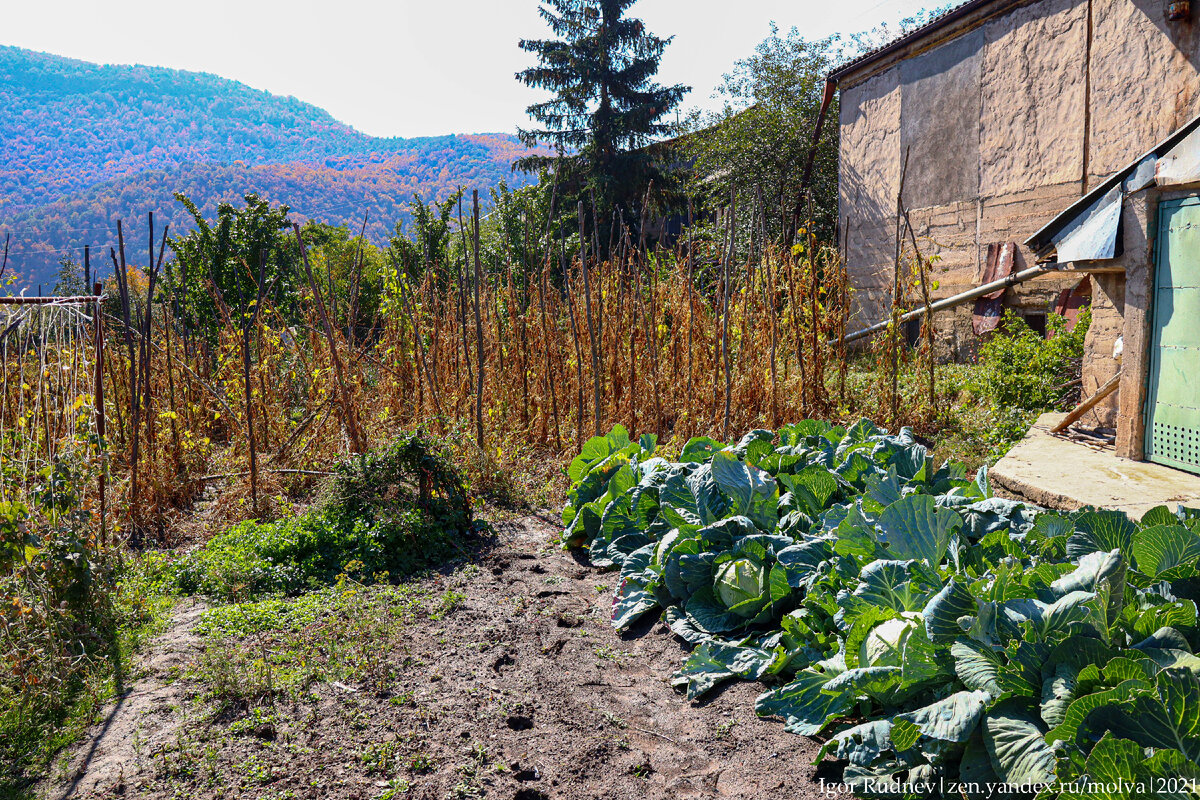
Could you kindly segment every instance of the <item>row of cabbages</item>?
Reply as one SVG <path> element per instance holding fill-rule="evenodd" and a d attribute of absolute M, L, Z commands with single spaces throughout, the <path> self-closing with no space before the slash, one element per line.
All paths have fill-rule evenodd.
<path fill-rule="evenodd" d="M 757 702 L 758 714 L 783 718 L 790 732 L 832 735 L 821 753 L 845 762 L 845 781 L 864 795 L 929 797 L 945 786 L 948 794 L 985 797 L 1000 793 L 999 785 L 1037 787 L 1039 797 L 1195 798 L 1191 778 L 1200 778 L 1200 692 L 1196 595 L 1200 582 L 1200 512 L 1157 508 L 1136 523 L 1120 512 L 1091 509 L 1060 515 L 992 496 L 984 469 L 974 480 L 953 463 L 937 467 L 907 428 L 894 436 L 864 420 L 847 429 L 809 420 L 773 432 L 758 430 L 729 446 L 707 438 L 692 439 L 674 463 L 656 456 L 654 436 L 632 441 L 622 427 L 589 441 L 568 469 L 572 485 L 564 514 L 564 545 L 588 548 L 594 565 L 621 570 L 611 621 L 622 632 L 647 616 L 660 617 L 693 649 L 674 681 L 694 699 L 729 679 L 758 680 L 770 685 Z"/>

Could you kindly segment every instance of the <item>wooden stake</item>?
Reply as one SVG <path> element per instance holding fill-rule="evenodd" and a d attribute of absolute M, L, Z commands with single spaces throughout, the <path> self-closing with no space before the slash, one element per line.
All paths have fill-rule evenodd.
<path fill-rule="evenodd" d="M 1098 404 L 1119 388 L 1122 371 L 1118 370 L 1115 375 L 1111 378 L 1090 397 L 1081 403 L 1073 410 L 1057 425 L 1050 431 L 1056 434 L 1064 432 Z"/>
<path fill-rule="evenodd" d="M 601 436 L 601 377 L 599 365 L 599 352 L 597 344 L 597 335 L 593 318 L 587 252 L 587 244 L 584 227 L 585 222 L 583 201 L 579 201 L 578 208 L 579 239 L 580 245 L 580 262 L 583 281 L 585 304 L 584 310 L 589 338 L 593 384 L 594 436 Z"/>
<path fill-rule="evenodd" d="M 723 270 L 723 281 L 724 285 L 723 302 L 722 353 L 724 365 L 724 380 L 725 386 L 723 424 L 723 439 L 728 443 L 730 434 L 731 383 L 729 339 L 729 305 L 730 283 L 729 279 L 730 265 L 733 258 L 736 236 L 736 190 L 731 190 L 731 201 L 728 226 L 729 230 L 729 242 L 724 261 Z"/>
<path fill-rule="evenodd" d="M 298 242 L 302 261 L 309 284 L 312 290 L 329 348 L 338 386 L 345 423 L 351 442 L 352 451 L 356 454 L 364 453 L 366 449 L 356 418 L 355 411 L 345 381 L 343 365 L 337 350 L 333 329 L 328 316 L 317 284 L 314 279 L 298 222 L 293 224 L 293 230 Z"/>
<path fill-rule="evenodd" d="M 931 296 L 926 274 L 928 265 L 921 255 L 915 236 L 915 232 L 906 208 L 904 208 L 905 226 L 908 231 L 918 265 L 920 282 L 924 307 L 924 336 L 926 345 L 928 405 L 931 413 L 935 410 L 936 398 L 933 315 Z"/>
<path fill-rule="evenodd" d="M 405 311 L 412 329 L 415 347 L 418 353 L 420 366 L 430 387 L 430 393 L 434 406 L 435 412 L 440 421 L 444 418 L 441 407 L 436 383 L 427 363 L 424 346 L 417 323 L 415 313 L 415 303 L 410 303 L 408 288 L 406 278 L 399 263 L 394 263 L 401 295 L 402 306 Z"/>
<path fill-rule="evenodd" d="M 693 352 L 695 317 L 695 303 L 693 295 L 694 275 L 694 235 L 693 231 L 694 217 L 692 200 L 689 195 L 687 203 L 688 207 L 687 280 L 688 322 L 687 355 L 687 400 L 688 430 L 695 431 L 693 403 L 694 392 L 693 371 Z"/>
<path fill-rule="evenodd" d="M 474 291 L 474 305 L 476 329 L 477 373 L 475 414 L 476 422 L 477 443 L 482 451 L 484 447 L 483 406 L 483 396 L 485 364 L 481 310 L 482 272 L 480 256 L 480 215 L 478 190 L 473 190 L 473 227 L 475 282 Z"/>
<path fill-rule="evenodd" d="M 103 319 L 101 294 L 102 286 L 99 281 L 93 284 L 93 291 L 96 296 L 94 324 L 94 351 L 95 355 L 94 374 L 94 409 L 100 465 L 98 484 L 100 511 L 100 547 L 107 545 L 107 463 L 106 426 L 104 403 L 103 361 L 104 353 Z"/>
<path fill-rule="evenodd" d="M 898 372 L 899 345 L 900 291 L 900 273 L 904 231 L 902 227 L 905 223 L 902 196 L 906 175 L 909 152 L 906 148 L 896 199 L 896 233 L 890 346 L 891 389 L 890 406 L 890 424 L 896 426 L 899 415 Z"/>

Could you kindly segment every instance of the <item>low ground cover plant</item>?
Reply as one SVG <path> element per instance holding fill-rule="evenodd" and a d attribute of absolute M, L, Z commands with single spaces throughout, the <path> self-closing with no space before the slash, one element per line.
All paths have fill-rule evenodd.
<path fill-rule="evenodd" d="M 98 546 L 90 498 L 85 500 L 83 488 L 93 478 L 70 453 L 33 475 L 27 500 L 0 501 L 0 797 L 20 797 L 47 768 L 53 756 L 91 723 L 95 712 L 122 685 L 128 657 L 165 611 L 141 561 Z M 9 475 L 4 476 L 7 497 L 14 494 Z"/>
<path fill-rule="evenodd" d="M 343 575 L 367 584 L 407 576 L 435 566 L 463 552 L 472 531 L 472 506 L 465 487 L 450 464 L 444 445 L 419 433 L 401 438 L 385 449 L 344 460 L 310 512 L 272 522 L 242 522 L 177 560 L 172 567 L 180 591 L 203 594 L 227 601 L 277 593 L 292 594 L 329 585 Z"/>
<path fill-rule="evenodd" d="M 1040 798 L 1194 798 L 1188 780 L 1200 778 L 1200 665 L 1195 595 L 1200 583 L 1200 512 L 1156 508 L 1139 521 L 1106 509 L 1057 514 L 992 496 L 984 469 L 973 477 L 951 462 L 938 467 L 906 428 L 893 435 L 864 420 L 848 428 L 810 420 L 772 431 L 757 430 L 730 445 L 704 438 L 690 440 L 674 463 L 656 455 L 654 436 L 632 441 L 622 427 L 588 441 L 568 470 L 572 485 L 563 515 L 565 547 L 587 548 L 594 565 L 620 570 L 611 623 L 622 631 L 658 615 L 693 649 L 673 681 L 695 699 L 728 680 L 755 680 L 770 684 L 755 706 L 760 715 L 781 718 L 792 733 L 830 736 L 821 753 L 844 763 L 844 778 L 860 795 L 917 798 L 945 793 L 984 798 L 1017 786 Z"/>
<path fill-rule="evenodd" d="M 1090 312 L 1082 309 L 1074 327 L 1067 331 L 1067 320 L 1051 313 L 1047 320 L 1049 339 L 1031 328 L 1020 315 L 1008 311 L 1000 328 L 981 344 L 976 357 L 972 362 L 936 364 L 935 373 L 935 404 L 928 403 L 928 367 L 913 351 L 902 352 L 897 379 L 901 405 L 900 421 L 893 426 L 910 425 L 920 435 L 935 441 L 939 464 L 946 457 L 972 468 L 997 462 L 1021 439 L 1042 412 L 1071 409 L 1079 402 L 1083 346 L 1090 323 Z M 886 406 L 891 374 L 878 352 L 851 356 L 846 363 L 844 391 L 838 375 L 832 375 L 828 394 L 842 398 L 831 416 L 847 422 Z"/>
<path fill-rule="evenodd" d="M 1010 310 L 1005 313 L 1001 329 L 979 347 L 978 366 L 972 377 L 972 385 L 996 406 L 1027 410 L 1055 409 L 1079 393 L 1075 386 L 1086 334 L 1090 326 L 1090 311 L 1083 309 L 1074 327 L 1068 330 L 1065 318 L 1055 314 L 1048 315 L 1046 337 L 1032 329 L 1021 316 Z"/>
<path fill-rule="evenodd" d="M 1068 410 L 1078 402 L 1083 346 L 1090 323 L 1090 311 L 1082 310 L 1074 327 L 1068 330 L 1065 318 L 1051 313 L 1047 319 L 1048 335 L 1044 336 L 1031 328 L 1021 316 L 1010 310 L 1005 313 L 1002 328 L 980 346 L 977 364 L 966 373 L 963 388 L 980 400 L 986 411 L 987 425 L 982 437 L 989 447 L 989 460 L 994 463 L 1022 438 L 1041 413 L 1054 410 Z"/>

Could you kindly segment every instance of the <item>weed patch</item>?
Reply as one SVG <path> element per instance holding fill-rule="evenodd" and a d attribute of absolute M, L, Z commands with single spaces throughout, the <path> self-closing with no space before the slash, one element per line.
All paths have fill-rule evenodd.
<path fill-rule="evenodd" d="M 126 683 L 129 657 L 159 628 L 173 601 L 163 593 L 157 558 L 119 557 L 113 552 L 98 549 L 89 534 L 91 516 L 80 504 L 79 486 L 83 476 L 56 469 L 46 471 L 44 487 L 35 492 L 33 509 L 20 502 L 0 503 L 0 638 L 4 650 L 0 682 L 0 796 L 18 796 L 46 771 L 53 757 L 85 731 L 104 702 Z"/>
<path fill-rule="evenodd" d="M 368 584 L 416 574 L 465 552 L 472 532 L 472 511 L 465 488 L 450 465 L 446 449 L 427 437 L 414 435 L 402 438 L 385 450 L 350 459 L 342 463 L 314 509 L 305 515 L 273 522 L 245 521 L 178 560 L 174 566 L 178 588 L 188 594 L 199 593 L 228 601 L 274 594 L 293 594 L 330 585 L 342 577 Z"/>

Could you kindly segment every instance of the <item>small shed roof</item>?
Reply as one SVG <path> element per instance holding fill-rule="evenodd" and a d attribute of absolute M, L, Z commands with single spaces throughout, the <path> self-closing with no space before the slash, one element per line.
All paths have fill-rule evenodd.
<path fill-rule="evenodd" d="M 1117 254 L 1116 239 L 1119 229 L 1120 211 L 1123 197 L 1152 185 L 1166 186 L 1200 182 L 1200 116 L 1196 116 L 1150 150 L 1104 180 L 1026 240 L 1025 244 L 1041 258 L 1057 257 L 1058 262 L 1111 259 Z"/>
<path fill-rule="evenodd" d="M 862 54 L 841 65 L 829 74 L 829 80 L 836 82 L 849 74 L 921 40 L 988 6 L 996 6 L 998 11 L 1030 0 L 968 0 L 947 10 L 920 27 L 914 29 L 879 47 Z"/>

